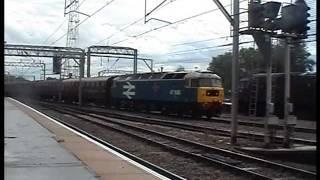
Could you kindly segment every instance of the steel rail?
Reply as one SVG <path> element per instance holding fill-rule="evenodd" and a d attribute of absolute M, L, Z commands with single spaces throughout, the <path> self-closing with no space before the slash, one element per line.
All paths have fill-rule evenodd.
<path fill-rule="evenodd" d="M 61 103 L 62 105 L 79 110 L 90 113 L 94 113 L 102 115 L 104 115 L 116 118 L 120 118 L 132 121 L 136 121 L 145 122 L 152 124 L 156 124 L 165 126 L 174 127 L 187 130 L 206 133 L 211 133 L 217 135 L 228 137 L 230 136 L 230 130 L 214 128 L 200 126 L 192 125 L 186 123 L 180 122 L 175 122 L 164 120 L 153 118 L 147 118 L 139 116 L 133 115 L 128 115 L 113 113 L 103 111 L 91 110 L 86 109 L 79 107 L 75 107 L 70 105 L 66 105 Z M 238 131 L 238 137 L 243 138 L 252 138 L 255 140 L 262 141 L 264 137 L 265 136 L 261 133 L 251 133 L 242 131 Z M 292 142 L 299 143 L 309 145 L 316 145 L 316 141 L 298 138 L 291 138 Z M 281 143 L 283 142 L 283 137 L 281 136 L 276 136 L 275 139 L 276 142 Z M 42 103 L 44 102 L 39 102 Z"/>
<path fill-rule="evenodd" d="M 153 134 L 160 136 L 178 141 L 190 145 L 199 147 L 202 149 L 208 150 L 212 151 L 216 153 L 222 153 L 225 155 L 234 157 L 248 160 L 260 163 L 263 163 L 267 165 L 276 167 L 277 168 L 281 168 L 295 172 L 301 173 L 305 175 L 311 176 L 315 176 L 316 174 L 312 172 L 300 169 L 285 165 L 273 162 L 258 158 L 239 153 L 234 152 L 223 149 L 205 145 L 203 144 L 172 136 L 161 133 L 130 125 L 116 121 L 110 119 L 106 117 L 100 117 L 95 115 L 89 114 L 84 113 L 86 112 L 72 110 L 72 109 L 62 111 L 58 109 L 60 112 L 69 114 L 77 117 L 78 118 L 89 120 L 78 115 L 74 115 L 73 113 L 80 114 L 105 121 L 106 120 L 109 122 L 135 129 L 141 131 Z M 93 123 L 97 123 L 101 126 L 101 123 L 95 122 Z"/>
<path fill-rule="evenodd" d="M 50 117 L 61 123 L 70 128 L 90 138 L 119 153 L 136 162 L 160 174 L 170 179 L 175 180 L 185 180 L 185 178 L 179 176 L 160 167 L 156 165 L 142 159 L 117 147 L 93 135 L 71 124 L 50 115 L 44 112 L 44 114 L 45 114 Z"/>
<path fill-rule="evenodd" d="M 242 120 L 238 121 L 239 126 L 240 125 L 256 127 L 263 128 L 264 126 L 264 124 L 255 122 L 241 121 Z M 231 123 L 231 119 L 229 118 L 223 118 L 213 117 L 215 118 L 207 119 L 202 118 L 201 120 L 210 121 L 212 121 L 224 123 L 226 124 Z M 307 128 L 301 127 L 296 127 L 294 128 L 296 132 L 311 133 L 316 133 L 316 129 Z M 276 125 L 276 127 L 278 130 L 282 130 L 284 128 L 280 125 Z"/>
<path fill-rule="evenodd" d="M 91 120 L 87 118 L 85 118 L 70 112 L 69 111 L 61 110 L 58 108 L 53 108 L 53 110 L 58 111 L 56 112 L 67 114 L 86 121 L 90 121 L 92 123 L 97 124 L 104 127 L 120 132 L 129 136 L 134 137 L 147 142 L 152 143 L 169 150 L 183 155 L 193 159 L 199 160 L 216 164 L 217 165 L 221 165 L 225 167 L 226 168 L 230 168 L 242 174 L 250 176 L 258 179 L 262 179 L 271 180 L 272 178 L 253 172 L 249 170 L 243 169 L 239 167 L 223 162 L 224 161 L 214 159 L 207 157 L 194 153 L 193 153 L 177 148 L 158 142 L 139 135 L 131 133 L 122 129 L 106 125 L 107 124 L 100 123 L 97 121 Z M 135 128 L 139 129 L 136 127 L 135 127 Z"/>

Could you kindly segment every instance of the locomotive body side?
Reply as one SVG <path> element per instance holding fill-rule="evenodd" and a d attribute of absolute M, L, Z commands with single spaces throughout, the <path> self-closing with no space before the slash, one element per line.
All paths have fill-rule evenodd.
<path fill-rule="evenodd" d="M 126 106 L 127 105 L 139 106 L 142 104 L 148 104 L 156 109 L 165 108 L 180 108 L 179 106 L 195 103 L 197 99 L 196 91 L 192 89 L 188 89 L 184 88 L 185 82 L 184 80 L 163 80 L 143 80 L 115 81 L 111 91 L 112 91 L 112 98 L 113 102 L 118 102 L 122 105 Z"/>
<path fill-rule="evenodd" d="M 220 112 L 222 107 L 223 95 L 223 89 L 220 85 L 216 87 L 214 86 L 213 81 L 220 80 L 218 76 L 212 76 L 207 74 L 179 72 L 180 73 L 156 73 L 157 78 L 152 78 L 154 77 L 153 73 L 127 76 L 121 76 L 115 79 L 111 91 L 113 104 L 118 107 L 136 108 L 161 110 L 162 111 L 173 111 L 179 113 L 188 113 L 188 112 L 205 114 L 209 116 Z M 210 80 L 208 84 L 203 83 L 202 79 Z"/>

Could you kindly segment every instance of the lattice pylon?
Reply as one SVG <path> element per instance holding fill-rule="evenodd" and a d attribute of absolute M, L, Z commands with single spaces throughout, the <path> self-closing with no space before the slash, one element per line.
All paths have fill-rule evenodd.
<path fill-rule="evenodd" d="M 68 30 L 67 34 L 66 47 L 78 47 L 79 32 L 78 25 L 80 21 L 79 18 L 79 0 L 65 0 L 65 14 L 68 14 Z M 62 65 L 62 76 L 63 78 L 68 77 L 69 73 L 71 73 L 75 77 L 78 75 L 79 71 L 79 65 L 71 59 L 65 59 L 64 63 Z"/>

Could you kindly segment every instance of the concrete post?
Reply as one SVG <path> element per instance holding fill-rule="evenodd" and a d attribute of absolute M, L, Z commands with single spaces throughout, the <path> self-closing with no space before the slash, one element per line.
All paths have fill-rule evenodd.
<path fill-rule="evenodd" d="M 238 0 L 234 0 L 233 3 L 234 4 L 233 9 L 234 20 L 233 29 L 234 29 L 233 34 L 233 49 L 232 70 L 232 113 L 231 132 L 231 144 L 233 145 L 237 143 L 237 125 L 238 105 L 238 94 L 239 68 L 239 2 Z"/>
<path fill-rule="evenodd" d="M 270 49 L 270 54 L 266 54 L 264 58 L 265 58 L 266 66 L 266 105 L 266 112 L 264 124 L 264 142 L 265 146 L 269 146 L 270 142 L 269 125 L 269 119 L 270 119 L 272 115 L 271 108 L 272 88 L 272 66 L 271 55 L 271 51 Z M 266 42 L 272 43 L 271 42 L 271 38 L 269 34 L 265 34 Z"/>
<path fill-rule="evenodd" d="M 285 45 L 285 50 L 286 52 L 284 65 L 285 79 L 284 98 L 284 122 L 283 126 L 284 130 L 284 141 L 283 143 L 284 147 L 290 147 L 290 130 L 288 125 L 289 113 L 290 94 L 290 42 L 291 38 L 289 36 L 286 40 Z"/>

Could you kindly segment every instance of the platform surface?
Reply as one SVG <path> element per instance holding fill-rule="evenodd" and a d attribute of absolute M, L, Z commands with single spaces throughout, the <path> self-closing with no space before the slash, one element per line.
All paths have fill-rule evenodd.
<path fill-rule="evenodd" d="M 66 150 L 53 139 L 54 135 L 44 128 L 30 117 L 6 100 L 5 105 L 5 179 L 11 180 L 36 179 L 41 179 L 52 180 L 63 179 L 92 180 L 96 179 L 94 173 L 89 171 L 84 164 L 69 152 Z"/>
<path fill-rule="evenodd" d="M 72 179 L 81 180 L 92 180 L 96 179 L 109 180 L 145 180 L 168 179 L 164 177 L 136 164 L 125 158 L 119 156 L 105 148 L 103 148 L 54 122 L 47 117 L 11 99 L 5 98 L 5 180 L 27 180 L 31 179 L 48 180 L 68 180 Z"/>

